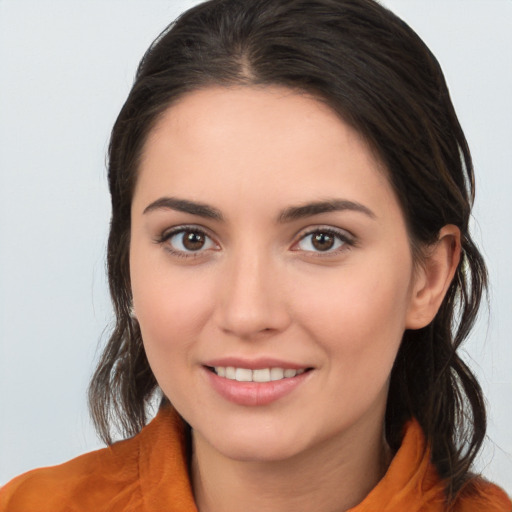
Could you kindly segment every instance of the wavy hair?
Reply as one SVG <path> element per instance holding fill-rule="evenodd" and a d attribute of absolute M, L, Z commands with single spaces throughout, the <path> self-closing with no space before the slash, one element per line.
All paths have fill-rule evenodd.
<path fill-rule="evenodd" d="M 131 296 L 129 264 L 130 210 L 141 152 L 151 129 L 166 110 L 183 95 L 213 85 L 277 85 L 308 93 L 326 104 L 363 136 L 384 164 L 404 214 L 415 259 L 421 262 L 422 249 L 437 241 L 439 230 L 446 224 L 455 224 L 462 233 L 462 257 L 454 279 L 434 320 L 422 330 L 406 330 L 392 371 L 385 422 L 387 441 L 394 450 L 399 448 L 404 423 L 414 416 L 422 426 L 440 477 L 446 481 L 447 500 L 451 500 L 469 478 L 471 465 L 485 437 L 486 417 L 482 393 L 478 381 L 456 352 L 473 326 L 487 280 L 486 268 L 467 228 L 474 196 L 474 173 L 469 148 L 453 107 L 442 71 L 431 51 L 407 24 L 373 0 L 211 0 L 190 9 L 164 30 L 147 51 L 138 68 L 133 86 L 115 123 L 110 140 L 108 177 L 112 201 L 112 214 L 107 254 L 109 283 L 116 321 L 89 388 L 90 409 L 99 434 L 110 444 L 115 427 L 125 437 L 134 435 L 147 423 L 147 407 L 158 386 L 146 358 L 138 323 L 130 316 Z"/>

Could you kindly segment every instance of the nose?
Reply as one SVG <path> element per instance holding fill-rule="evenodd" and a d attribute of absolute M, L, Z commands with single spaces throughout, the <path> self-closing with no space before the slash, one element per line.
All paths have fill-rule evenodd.
<path fill-rule="evenodd" d="M 255 252 L 253 248 L 238 254 L 225 262 L 226 267 L 220 287 L 221 292 L 217 306 L 217 324 L 225 332 L 242 339 L 252 339 L 271 334 L 281 332 L 287 328 L 291 321 L 288 308 L 284 283 L 285 277 L 278 264 L 272 262 L 270 257 Z"/>

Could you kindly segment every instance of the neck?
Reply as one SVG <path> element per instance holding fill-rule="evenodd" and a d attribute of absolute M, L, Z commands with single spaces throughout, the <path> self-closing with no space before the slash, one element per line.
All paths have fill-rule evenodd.
<path fill-rule="evenodd" d="M 193 432 L 192 478 L 196 503 L 200 512 L 259 512 L 263 510 L 271 512 L 300 512 L 304 511 L 335 512 L 345 511 L 360 503 L 383 476 L 391 460 L 390 450 L 384 439 L 382 425 L 372 432 L 359 428 L 356 434 L 346 434 L 338 439 L 331 439 L 289 459 L 277 461 L 243 461 L 230 459 L 222 456 L 199 434 Z"/>

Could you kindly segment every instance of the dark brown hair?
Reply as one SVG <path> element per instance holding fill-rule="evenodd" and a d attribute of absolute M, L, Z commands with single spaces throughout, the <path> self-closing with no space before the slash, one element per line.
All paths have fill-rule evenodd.
<path fill-rule="evenodd" d="M 148 49 L 139 66 L 133 87 L 113 128 L 109 150 L 109 183 L 112 200 L 112 215 L 108 248 L 108 276 L 116 317 L 116 324 L 91 382 L 89 398 L 93 419 L 104 440 L 110 443 L 114 425 L 125 436 L 135 435 L 147 422 L 147 405 L 158 386 L 144 353 L 139 325 L 130 316 L 131 294 L 129 266 L 130 210 L 141 152 L 149 132 L 166 109 L 186 93 L 213 85 L 278 85 L 305 92 L 326 103 L 363 136 L 385 166 L 407 222 L 413 253 L 421 260 L 421 250 L 436 241 L 440 228 L 449 223 L 459 227 L 462 235 L 462 257 L 454 279 L 434 321 L 422 330 L 406 331 L 392 372 L 386 417 L 386 437 L 393 450 L 399 448 L 404 423 L 413 416 L 420 422 L 432 450 L 432 459 L 445 483 L 450 500 L 468 479 L 471 464 L 485 436 L 486 420 L 482 391 L 472 373 L 456 352 L 473 326 L 486 282 L 486 267 L 468 232 L 468 225 L 474 194 L 473 168 L 469 149 L 453 108 L 440 66 L 428 48 L 408 25 L 373 0 L 212 0 L 190 9 L 167 28 Z"/>

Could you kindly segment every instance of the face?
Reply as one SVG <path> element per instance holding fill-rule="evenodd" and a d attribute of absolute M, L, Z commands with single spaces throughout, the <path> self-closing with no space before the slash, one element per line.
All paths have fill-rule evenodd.
<path fill-rule="evenodd" d="M 390 372 L 410 314 L 414 275 L 410 246 L 402 212 L 383 169 L 362 139 L 326 106 L 309 97 L 281 88 L 209 88 L 187 95 L 165 113 L 147 139 L 133 200 L 130 263 L 134 305 L 150 365 L 162 390 L 193 429 L 195 438 L 224 456 L 240 460 L 283 460 L 325 444 L 339 444 L 382 428 Z"/>

